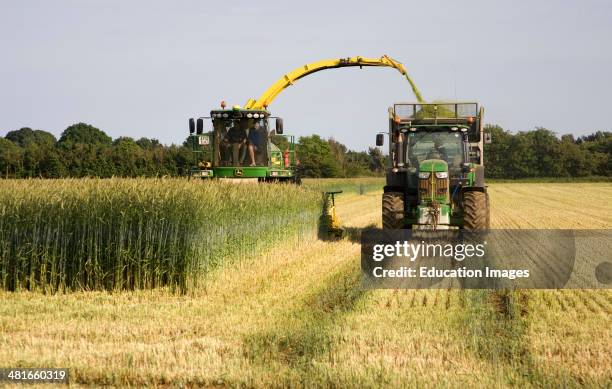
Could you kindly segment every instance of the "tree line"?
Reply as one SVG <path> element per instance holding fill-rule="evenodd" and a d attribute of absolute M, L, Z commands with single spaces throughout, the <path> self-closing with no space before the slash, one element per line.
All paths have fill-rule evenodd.
<path fill-rule="evenodd" d="M 8 132 L 4 138 L 0 138 L 0 175 L 4 178 L 22 178 L 35 177 L 50 178 L 73 177 L 126 177 L 185 176 L 194 164 L 195 156 L 187 139 L 182 145 L 164 145 L 155 139 L 122 137 L 113 139 L 101 130 L 86 123 L 77 123 L 66 128 L 58 139 L 49 132 L 24 128 Z M 556 136 L 554 132 L 543 128 L 513 134 L 498 126 L 487 126 L 487 130 L 492 134 L 493 143 L 485 146 L 486 175 L 491 178 L 573 177 L 610 176 L 612 160 L 612 132 L 597 131 L 593 134 L 576 138 L 571 135 Z M 333 138 L 325 139 L 317 135 L 299 137 L 297 151 L 304 177 L 347 177 L 384 175 L 387 158 L 379 148 L 371 147 L 367 151 L 353 151 Z M 286 142 L 285 138 L 275 137 L 274 143 Z"/>
<path fill-rule="evenodd" d="M 4 138 L 0 138 L 0 174 L 6 178 L 20 178 L 35 177 L 50 178 L 73 177 L 103 177 L 120 176 L 125 177 L 148 176 L 175 176 L 187 174 L 194 156 L 187 148 L 173 145 L 169 146 L 162 145 L 155 139 L 142 138 L 137 140 L 127 137 L 120 137 L 114 140 L 104 132 L 90 125 L 83 123 L 77 123 L 67 128 L 57 140 L 54 135 L 45 131 L 26 128 L 8 132 Z"/>
<path fill-rule="evenodd" d="M 581 136 L 576 138 L 572 135 L 564 135 L 557 137 L 554 132 L 544 128 L 537 128 L 531 131 L 523 131 L 513 134 L 496 125 L 490 125 L 485 128 L 492 135 L 492 143 L 486 145 L 484 154 L 486 175 L 491 178 L 509 179 L 526 178 L 571 177 L 610 177 L 612 170 L 612 132 L 597 131 L 589 135 Z"/>
<path fill-rule="evenodd" d="M 157 140 L 144 137 L 136 140 L 129 137 L 119 137 L 114 140 L 103 131 L 86 123 L 77 123 L 66 128 L 58 139 L 51 133 L 41 130 L 34 130 L 27 127 L 8 132 L 4 138 L 0 138 L 0 176 L 4 178 L 29 178 L 33 177 L 50 178 L 77 177 L 136 177 L 185 176 L 196 163 L 196 156 L 193 151 L 192 142 L 188 139 L 181 145 L 163 145 Z M 305 175 L 309 177 L 350 177 L 383 174 L 385 163 L 384 155 L 376 148 L 372 148 L 367 152 L 354 152 L 332 139 L 325 140 L 316 135 L 300 138 L 297 146 L 298 154 Z M 286 138 L 277 136 L 273 141 L 278 144 L 287 143 Z"/>

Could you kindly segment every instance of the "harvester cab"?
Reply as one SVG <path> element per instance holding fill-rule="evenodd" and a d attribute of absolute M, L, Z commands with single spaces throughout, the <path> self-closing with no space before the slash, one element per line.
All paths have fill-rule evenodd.
<path fill-rule="evenodd" d="M 483 136 L 483 108 L 471 103 L 398 103 L 389 109 L 389 156 L 382 205 L 383 227 L 389 229 L 413 228 L 420 229 L 446 229 L 454 227 L 476 230 L 489 228 L 489 202 L 484 177 L 483 146 L 491 138 Z M 383 146 L 385 132 L 377 135 L 377 146 Z"/>
<path fill-rule="evenodd" d="M 191 171 L 191 177 L 206 178 L 237 178 L 244 179 L 249 178 L 260 181 L 287 181 L 300 182 L 296 171 L 297 161 L 294 136 L 283 134 L 283 122 L 281 118 L 272 118 L 266 109 L 243 109 L 237 106 L 227 110 L 222 103 L 222 109 L 211 111 L 210 117 L 199 118 L 196 122 L 190 118 L 190 137 L 193 151 L 199 161 Z M 204 120 L 211 120 L 212 130 L 204 133 Z M 271 119 L 275 119 L 275 129 L 271 129 L 269 123 Z"/>

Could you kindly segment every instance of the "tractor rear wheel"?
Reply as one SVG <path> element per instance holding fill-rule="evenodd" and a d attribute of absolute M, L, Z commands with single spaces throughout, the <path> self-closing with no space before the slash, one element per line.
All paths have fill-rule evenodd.
<path fill-rule="evenodd" d="M 488 228 L 488 205 L 487 196 L 484 192 L 470 191 L 464 193 L 463 200 L 463 228 L 470 231 L 479 230 L 483 230 Z"/>
<path fill-rule="evenodd" d="M 404 195 L 400 192 L 387 192 L 383 194 L 382 201 L 382 213 L 383 229 L 402 229 L 404 226 Z"/>

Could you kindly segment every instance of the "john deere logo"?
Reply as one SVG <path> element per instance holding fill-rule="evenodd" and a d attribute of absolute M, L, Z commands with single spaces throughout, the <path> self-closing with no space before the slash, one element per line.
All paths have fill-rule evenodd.
<path fill-rule="evenodd" d="M 239 177 L 243 175 L 243 173 L 242 169 L 235 169 L 235 176 Z"/>

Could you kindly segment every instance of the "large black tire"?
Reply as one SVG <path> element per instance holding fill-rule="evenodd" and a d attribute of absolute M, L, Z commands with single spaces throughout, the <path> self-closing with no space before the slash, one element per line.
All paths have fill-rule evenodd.
<path fill-rule="evenodd" d="M 382 211 L 383 229 L 402 229 L 404 226 L 404 195 L 400 192 L 387 192 L 383 194 L 382 201 Z"/>
<path fill-rule="evenodd" d="M 488 229 L 488 202 L 486 193 L 475 191 L 464 192 L 463 201 L 463 228 L 470 231 L 483 230 Z"/>

